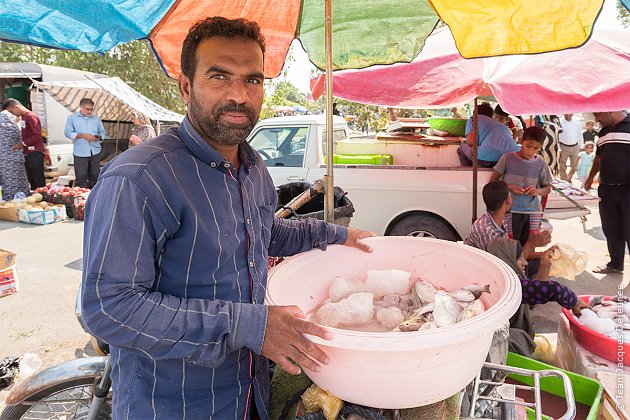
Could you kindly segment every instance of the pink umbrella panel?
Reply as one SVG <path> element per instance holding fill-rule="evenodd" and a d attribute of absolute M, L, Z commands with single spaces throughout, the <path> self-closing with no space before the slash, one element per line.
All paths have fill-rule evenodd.
<path fill-rule="evenodd" d="M 582 47 L 555 52 L 527 55 L 516 55 L 471 59 L 462 58 L 455 46 L 450 30 L 446 27 L 436 31 L 428 37 L 424 49 L 411 63 L 402 63 L 386 66 L 375 66 L 365 69 L 334 72 L 333 92 L 335 97 L 368 104 L 401 108 L 442 108 L 470 103 L 477 96 L 494 96 L 505 110 L 515 115 L 526 114 L 557 114 L 587 111 L 611 111 L 630 108 L 630 31 L 595 29 L 590 40 Z M 321 76 L 311 81 L 314 99 L 323 93 L 325 77 Z"/>

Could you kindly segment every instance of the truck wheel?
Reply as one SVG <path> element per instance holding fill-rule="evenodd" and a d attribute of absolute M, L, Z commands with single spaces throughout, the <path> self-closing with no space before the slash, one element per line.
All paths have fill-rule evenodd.
<path fill-rule="evenodd" d="M 388 234 L 391 236 L 402 236 L 425 237 L 456 241 L 459 239 L 450 226 L 437 218 L 426 215 L 415 214 L 407 216 L 397 222 Z"/>

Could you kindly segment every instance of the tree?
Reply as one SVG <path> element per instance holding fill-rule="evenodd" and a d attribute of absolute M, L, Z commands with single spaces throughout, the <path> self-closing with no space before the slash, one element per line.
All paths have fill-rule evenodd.
<path fill-rule="evenodd" d="M 618 1 L 616 6 L 618 14 L 618 18 L 622 25 L 627 28 L 630 27 L 630 13 L 621 2 Z"/>
<path fill-rule="evenodd" d="M 185 105 L 180 96 L 178 86 L 176 81 L 167 77 L 161 68 L 147 40 L 140 40 L 123 44 L 103 54 L 74 51 L 50 49 L 25 45 L 0 42 L 0 61 L 17 62 L 30 62 L 65 67 L 119 77 L 140 93 L 166 108 L 181 113 L 185 113 Z"/>

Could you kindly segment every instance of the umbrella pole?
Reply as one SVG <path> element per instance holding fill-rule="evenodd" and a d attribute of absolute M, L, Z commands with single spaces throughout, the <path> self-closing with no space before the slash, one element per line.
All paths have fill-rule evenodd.
<path fill-rule="evenodd" d="M 324 204 L 324 209 L 325 221 L 330 223 L 334 222 L 334 188 L 333 165 L 333 115 L 332 111 L 333 105 L 333 85 L 332 62 L 332 0 L 325 0 L 325 32 L 326 76 L 325 80 L 326 84 L 326 142 L 327 148 L 326 157 L 326 174 L 324 178 L 325 197 Z"/>
<path fill-rule="evenodd" d="M 476 96 L 474 100 L 473 125 L 473 183 L 472 194 L 473 192 L 472 201 L 472 222 L 474 223 L 477 218 L 477 204 L 478 196 L 477 192 L 478 188 L 477 181 L 478 183 L 478 111 L 477 107 L 478 103 L 478 99 Z"/>

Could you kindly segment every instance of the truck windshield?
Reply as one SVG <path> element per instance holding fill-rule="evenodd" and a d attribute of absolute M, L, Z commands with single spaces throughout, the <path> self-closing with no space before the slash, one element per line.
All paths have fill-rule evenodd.
<path fill-rule="evenodd" d="M 301 167 L 303 163 L 306 146 L 306 141 L 308 134 L 308 127 L 305 126 L 301 127 L 268 127 L 258 130 L 249 141 L 250 146 L 257 150 L 265 161 L 265 166 L 276 166 Z"/>

